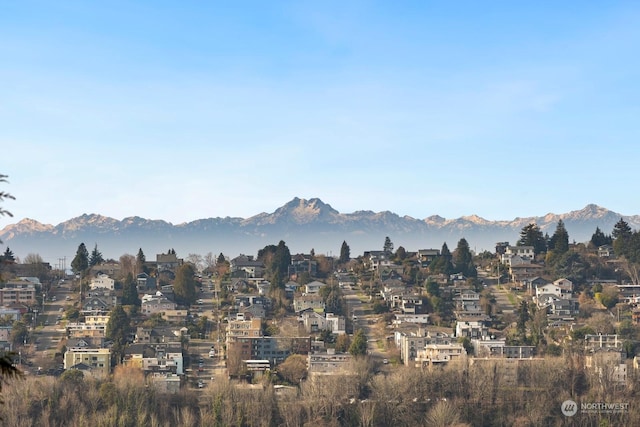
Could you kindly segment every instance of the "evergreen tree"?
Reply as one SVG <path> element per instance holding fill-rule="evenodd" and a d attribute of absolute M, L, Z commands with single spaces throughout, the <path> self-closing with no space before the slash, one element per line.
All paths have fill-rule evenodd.
<path fill-rule="evenodd" d="M 529 319 L 529 311 L 527 302 L 523 300 L 520 305 L 518 310 L 518 314 L 517 329 L 520 335 L 523 336 L 526 334 L 526 323 Z"/>
<path fill-rule="evenodd" d="M 593 246 L 597 248 L 602 246 L 605 245 L 610 245 L 612 242 L 612 237 L 608 235 L 606 235 L 597 227 L 594 233 L 591 238 L 590 242 Z"/>
<path fill-rule="evenodd" d="M 89 253 L 84 243 L 81 243 L 78 248 L 75 256 L 71 263 L 71 267 L 74 273 L 83 275 L 89 267 Z"/>
<path fill-rule="evenodd" d="M 632 231 L 628 223 L 621 218 L 614 226 L 612 233 L 612 236 L 614 239 L 631 237 Z"/>
<path fill-rule="evenodd" d="M 5 263 L 14 263 L 15 261 L 15 257 L 13 253 L 8 246 L 5 250 L 4 254 L 0 257 L 0 261 L 4 262 Z"/>
<path fill-rule="evenodd" d="M 458 272 L 462 274 L 467 277 L 477 277 L 477 271 L 474 264 L 472 255 L 468 243 L 465 238 L 461 238 L 458 243 L 457 247 L 453 254 L 454 272 Z"/>
<path fill-rule="evenodd" d="M 346 242 L 347 241 L 343 241 L 340 252 L 340 256 L 338 260 L 339 264 L 346 264 L 350 259 L 350 249 Z"/>
<path fill-rule="evenodd" d="M 188 262 L 179 266 L 176 271 L 176 276 L 174 282 L 174 294 L 176 298 L 176 302 L 187 305 L 195 303 L 197 294 L 196 293 L 196 283 L 195 276 L 196 272 L 194 266 Z"/>
<path fill-rule="evenodd" d="M 146 274 L 146 257 L 141 247 L 139 250 L 136 256 L 136 273 L 139 274 L 145 272 Z"/>
<path fill-rule="evenodd" d="M 520 238 L 517 243 L 517 245 L 522 246 L 533 246 L 534 254 L 538 254 L 546 251 L 547 247 L 546 240 L 539 227 L 535 223 L 531 223 L 526 226 L 522 229 L 520 234 Z"/>
<path fill-rule="evenodd" d="M 349 353 L 355 357 L 367 355 L 367 340 L 363 330 L 362 329 L 358 329 L 354 336 L 352 341 L 349 347 Z"/>
<path fill-rule="evenodd" d="M 126 278 L 123 286 L 122 305 L 134 305 L 140 307 L 141 305 L 141 301 L 138 294 L 136 281 L 131 273 L 129 273 Z"/>
<path fill-rule="evenodd" d="M 628 257 L 630 250 L 630 242 L 632 238 L 633 233 L 628 223 L 621 218 L 614 226 L 612 233 L 612 237 L 614 238 L 613 245 L 616 255 Z"/>
<path fill-rule="evenodd" d="M 93 249 L 89 258 L 89 266 L 91 267 L 102 264 L 104 261 L 104 259 L 101 252 L 98 250 L 97 243 L 96 243 Z"/>
<path fill-rule="evenodd" d="M 387 254 L 389 255 L 393 253 L 394 247 L 393 243 L 392 243 L 390 238 L 387 236 L 385 239 L 383 247 L 383 251 Z"/>
<path fill-rule="evenodd" d="M 226 261 L 226 259 L 223 253 L 221 252 L 218 257 L 217 260 L 217 264 L 220 265 L 225 263 Z"/>
<path fill-rule="evenodd" d="M 429 264 L 429 269 L 432 273 L 450 275 L 453 271 L 452 256 L 445 241 L 442 247 L 440 254 Z"/>
<path fill-rule="evenodd" d="M 112 364 L 119 364 L 124 353 L 124 348 L 126 344 L 130 326 L 129 319 L 126 313 L 121 305 L 117 305 L 110 313 L 109 321 L 107 322 L 105 336 L 113 342 L 112 351 Z"/>
<path fill-rule="evenodd" d="M 281 240 L 277 246 L 273 248 L 273 253 L 271 265 L 269 267 L 272 277 L 276 276 L 281 280 L 277 287 L 284 287 L 284 281 L 288 280 L 289 274 L 289 267 L 291 264 L 291 255 L 289 250 L 284 241 Z"/>
<path fill-rule="evenodd" d="M 559 220 L 555 231 L 553 235 L 549 241 L 549 250 L 553 250 L 557 254 L 563 254 L 569 250 L 569 236 L 567 231 L 562 220 Z"/>

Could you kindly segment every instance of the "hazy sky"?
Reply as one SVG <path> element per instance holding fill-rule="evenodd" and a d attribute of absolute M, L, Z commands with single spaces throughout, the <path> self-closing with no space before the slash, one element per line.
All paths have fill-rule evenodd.
<path fill-rule="evenodd" d="M 450 218 L 473 214 L 494 220 L 572 211 L 592 202 L 626 215 L 640 214 L 640 198 L 636 193 L 640 155 L 640 6 L 637 2 L 249 1 L 201 2 L 178 1 L 96 2 L 59 0 L 4 2 L 0 5 L 0 174 L 9 175 L 9 183 L 0 186 L 17 198 L 2 204 L 15 218 L 0 217 L 0 228 L 26 217 L 54 225 L 84 213 L 96 213 L 120 219 L 133 215 L 179 223 L 201 218 L 233 216 L 248 217 L 261 212 L 271 212 L 294 197 L 319 198 L 344 214 L 358 210 L 389 211 L 422 219 L 435 214 Z"/>

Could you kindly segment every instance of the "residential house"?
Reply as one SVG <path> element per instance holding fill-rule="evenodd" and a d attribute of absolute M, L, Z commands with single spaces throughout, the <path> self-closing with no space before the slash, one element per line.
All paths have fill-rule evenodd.
<path fill-rule="evenodd" d="M 460 273 L 457 273 L 449 275 L 449 282 L 450 282 L 452 286 L 457 287 L 462 286 L 466 286 L 467 284 L 467 277 Z"/>
<path fill-rule="evenodd" d="M 121 267 L 120 262 L 104 262 L 94 266 L 90 268 L 89 272 L 89 276 L 97 276 L 103 274 L 113 277 L 117 277 L 120 275 Z"/>
<path fill-rule="evenodd" d="M 601 382 L 610 382 L 616 384 L 626 384 L 627 380 L 627 365 L 624 359 L 623 354 L 620 350 L 614 349 L 599 349 L 588 353 L 585 357 L 585 368 L 595 373 Z"/>
<path fill-rule="evenodd" d="M 534 357 L 536 348 L 533 346 L 518 346 L 514 345 L 510 346 L 505 345 L 502 349 L 501 356 L 507 358 L 512 358 L 521 359 L 530 358 Z"/>
<path fill-rule="evenodd" d="M 184 375 L 184 363 L 181 345 L 178 343 L 154 343 L 152 344 L 133 344 L 126 347 L 123 362 L 126 365 L 141 368 L 145 374 L 161 372 L 179 375 Z"/>
<path fill-rule="evenodd" d="M 512 257 L 517 256 L 521 259 L 531 261 L 535 258 L 534 247 L 530 246 L 521 245 L 513 246 L 510 245 L 505 248 L 504 253 L 501 257 L 501 262 L 507 265 L 511 265 L 511 261 Z"/>
<path fill-rule="evenodd" d="M 488 328 L 484 321 L 456 321 L 456 328 L 455 337 L 466 337 L 474 339 L 481 339 L 488 336 Z"/>
<path fill-rule="evenodd" d="M 147 294 L 142 297 L 141 312 L 142 314 L 149 315 L 157 313 L 161 313 L 167 310 L 175 310 L 177 306 L 176 303 L 168 299 L 162 292 L 158 291 L 153 295 Z"/>
<path fill-rule="evenodd" d="M 389 258 L 390 254 L 384 251 L 366 251 L 363 255 L 363 260 L 365 268 L 371 271 L 377 271 L 392 264 Z"/>
<path fill-rule="evenodd" d="M 286 298 L 293 298 L 295 293 L 298 291 L 299 285 L 299 284 L 294 281 L 290 281 L 284 284 Z"/>
<path fill-rule="evenodd" d="M 262 319 L 266 318 L 266 312 L 267 314 L 266 308 L 264 304 L 251 304 L 251 305 L 244 307 L 240 309 L 243 314 L 244 312 L 245 318 L 251 319 L 255 318 Z"/>
<path fill-rule="evenodd" d="M 425 298 L 419 295 L 403 295 L 400 300 L 399 308 L 403 314 L 426 314 L 428 310 Z"/>
<path fill-rule="evenodd" d="M 271 286 L 270 282 L 266 281 L 262 281 L 256 285 L 258 292 L 259 295 L 266 295 L 269 293 Z"/>
<path fill-rule="evenodd" d="M 97 379 L 107 379 L 110 373 L 111 357 L 111 352 L 109 348 L 104 347 L 104 342 L 102 339 L 94 340 L 86 338 L 67 339 L 66 350 L 63 357 L 63 365 L 65 370 L 75 369 L 79 368 L 85 373 Z"/>
<path fill-rule="evenodd" d="M 106 335 L 106 325 L 94 324 L 87 324 L 83 322 L 68 322 L 65 326 L 66 336 L 69 338 L 84 338 L 88 337 L 95 338 L 104 338 Z"/>
<path fill-rule="evenodd" d="M 83 312 L 102 312 L 109 311 L 115 306 L 102 298 L 95 296 L 90 296 L 84 301 L 82 309 Z"/>
<path fill-rule="evenodd" d="M 587 334 L 584 339 L 585 343 L 585 350 L 610 349 L 622 349 L 622 340 L 619 339 L 617 334 Z"/>
<path fill-rule="evenodd" d="M 180 391 L 181 383 L 181 376 L 179 375 L 166 372 L 153 372 L 147 376 L 147 383 L 154 387 L 155 390 L 162 393 L 176 394 Z"/>
<path fill-rule="evenodd" d="M 319 331 L 328 330 L 335 334 L 342 334 L 346 333 L 346 321 L 344 316 L 336 315 L 332 313 L 318 313 L 311 310 L 307 310 L 301 313 L 301 320 L 306 331 L 310 333 L 321 332 Z"/>
<path fill-rule="evenodd" d="M 318 293 L 322 287 L 326 286 L 326 284 L 322 282 L 318 281 L 313 281 L 304 285 L 304 293 L 308 294 L 318 294 Z"/>
<path fill-rule="evenodd" d="M 12 351 L 13 346 L 11 338 L 12 326 L 8 325 L 6 326 L 0 326 L 0 351 L 8 352 Z"/>
<path fill-rule="evenodd" d="M 316 333 L 321 331 L 326 330 L 326 321 L 324 313 L 319 313 L 312 310 L 306 310 L 301 313 L 300 320 L 304 327 L 306 332 L 311 333 Z"/>
<path fill-rule="evenodd" d="M 265 296 L 259 295 L 243 295 L 234 295 L 234 306 L 237 310 L 241 310 L 252 305 L 260 305 L 264 307 L 265 311 L 268 311 L 271 307 L 271 299 Z"/>
<path fill-rule="evenodd" d="M 291 257 L 291 263 L 288 269 L 289 277 L 296 277 L 303 273 L 308 273 L 310 277 L 315 277 L 317 274 L 317 261 L 315 261 L 311 255 L 298 254 Z"/>
<path fill-rule="evenodd" d="M 545 300 L 545 296 L 549 295 L 554 296 L 559 299 L 568 299 L 572 298 L 572 285 L 570 281 L 569 284 L 571 285 L 563 285 L 556 283 L 557 281 L 553 283 L 548 283 L 542 286 L 536 287 L 535 298 L 538 302 L 538 306 L 542 307 L 542 306 L 546 305 L 541 303 L 542 300 Z"/>
<path fill-rule="evenodd" d="M 614 250 L 612 245 L 603 245 L 599 247 L 598 248 L 598 256 L 602 258 L 610 258 L 614 257 Z"/>
<path fill-rule="evenodd" d="M 503 354 L 503 349 L 506 345 L 506 339 L 502 338 L 497 338 L 493 336 L 486 336 L 470 340 L 473 347 L 475 357 L 494 357 Z"/>
<path fill-rule="evenodd" d="M 142 272 L 136 276 L 136 284 L 138 292 L 143 293 L 151 291 L 156 290 L 157 286 L 157 282 L 155 277 L 152 277 L 146 273 Z"/>
<path fill-rule="evenodd" d="M 404 314 L 396 313 L 392 324 L 399 325 L 405 323 L 418 324 L 425 325 L 429 323 L 429 314 Z"/>
<path fill-rule="evenodd" d="M 436 249 L 419 249 L 417 255 L 418 260 L 420 267 L 425 268 L 429 266 L 440 254 L 440 250 Z"/>
<path fill-rule="evenodd" d="M 106 289 L 112 291 L 115 289 L 115 280 L 111 278 L 105 274 L 100 274 L 96 277 L 92 278 L 89 286 L 91 290 L 100 289 Z"/>
<path fill-rule="evenodd" d="M 85 306 L 87 311 L 96 310 L 106 310 L 108 311 L 114 308 L 120 302 L 119 298 L 114 290 L 111 290 L 102 288 L 98 288 L 93 290 L 89 290 L 85 299 L 85 303 L 83 307 L 83 311 Z M 102 302 L 96 302 L 96 304 L 90 303 L 93 298 L 97 298 Z"/>
<path fill-rule="evenodd" d="M 505 252 L 506 254 L 507 247 L 511 246 L 510 245 L 509 242 L 505 241 L 506 242 L 497 242 L 495 246 L 495 252 L 500 258 Z"/>
<path fill-rule="evenodd" d="M 343 375 L 352 371 L 352 363 L 354 359 L 352 355 L 348 353 L 337 353 L 332 349 L 327 349 L 327 351 L 322 353 L 311 353 L 309 354 L 307 363 L 309 376 L 320 375 L 334 375 L 338 374 Z"/>
<path fill-rule="evenodd" d="M 549 320 L 560 319 L 568 319 L 573 318 L 579 314 L 579 304 L 578 299 L 559 299 L 551 298 L 550 303 L 548 306 L 549 314 Z"/>
<path fill-rule="evenodd" d="M 178 323 L 182 324 L 187 318 L 189 314 L 188 310 L 184 309 L 166 309 L 159 312 L 161 316 L 161 318 L 165 320 L 170 323 Z"/>
<path fill-rule="evenodd" d="M 3 319 L 12 321 L 13 322 L 20 320 L 22 314 L 21 311 L 15 308 L 6 307 L 4 306 L 0 306 L 0 315 Z"/>
<path fill-rule="evenodd" d="M 540 265 L 532 263 L 525 264 L 511 265 L 509 269 L 510 280 L 518 287 L 524 288 L 528 282 L 529 282 L 534 278 L 539 276 L 544 268 Z"/>
<path fill-rule="evenodd" d="M 627 283 L 622 284 L 615 284 L 619 291 L 618 297 L 619 301 L 624 302 L 632 306 L 640 305 L 640 285 L 638 285 Z"/>
<path fill-rule="evenodd" d="M 106 328 L 110 317 L 107 313 L 95 311 L 84 315 L 84 322 L 68 322 L 65 327 L 67 337 L 72 338 L 81 338 L 85 337 L 100 338 L 104 338 L 106 335 Z"/>
<path fill-rule="evenodd" d="M 311 309 L 315 311 L 324 312 L 325 308 L 325 304 L 321 296 L 317 295 L 308 295 L 304 294 L 302 295 L 296 295 L 293 302 L 294 306 L 294 310 L 297 314 L 306 309 Z"/>
<path fill-rule="evenodd" d="M 344 273 L 340 273 L 336 275 L 336 277 L 337 281 L 340 288 L 347 289 L 351 288 L 356 285 L 356 278 L 351 274 Z"/>
<path fill-rule="evenodd" d="M 466 351 L 462 344 L 458 343 L 433 343 L 425 345 L 424 349 L 418 350 L 415 361 L 417 366 L 425 367 L 436 366 L 441 366 L 453 361 L 458 361 L 466 357 Z"/>
<path fill-rule="evenodd" d="M 246 274 L 246 277 L 263 277 L 264 265 L 262 261 L 254 260 L 253 256 L 249 256 L 241 254 L 237 257 L 232 259 L 230 262 L 230 269 L 231 273 L 242 271 Z"/>
<path fill-rule="evenodd" d="M 309 355 L 311 347 L 311 341 L 310 337 L 286 337 L 270 336 L 248 337 L 243 336 L 241 337 L 228 337 L 227 346 L 228 363 L 232 366 L 240 367 L 242 362 L 250 360 L 257 360 L 268 361 L 271 366 L 275 366 L 285 360 L 289 355 L 294 354 Z M 235 369 L 230 368 L 230 375 L 234 375 L 238 373 L 231 372 Z"/>
<path fill-rule="evenodd" d="M 400 358 L 405 366 L 413 366 L 419 350 L 424 349 L 427 344 L 448 344 L 452 342 L 452 338 L 447 334 L 442 332 L 427 330 L 426 332 L 422 329 L 418 329 L 418 332 L 412 332 L 408 334 L 404 332 L 397 331 L 394 335 L 396 346 L 400 351 Z"/>
<path fill-rule="evenodd" d="M 134 339 L 134 343 L 143 344 L 172 343 L 180 343 L 182 337 L 186 335 L 187 331 L 186 327 L 179 328 L 163 327 L 146 328 L 144 327 L 137 327 Z"/>
<path fill-rule="evenodd" d="M 395 285 L 393 286 L 387 285 L 382 287 L 382 290 L 380 291 L 380 295 L 387 304 L 392 308 L 397 308 L 400 306 L 402 297 L 408 291 L 404 285 Z"/>
<path fill-rule="evenodd" d="M 166 254 L 156 254 L 156 266 L 159 273 L 163 272 L 168 271 L 175 273 L 178 267 L 184 263 L 183 259 L 179 259 L 174 252 L 170 252 Z"/>
<path fill-rule="evenodd" d="M 257 337 L 262 336 L 262 326 L 261 319 L 257 318 L 254 318 L 250 320 L 232 320 L 228 322 L 227 339 L 229 340 L 233 339 L 237 337 Z"/>

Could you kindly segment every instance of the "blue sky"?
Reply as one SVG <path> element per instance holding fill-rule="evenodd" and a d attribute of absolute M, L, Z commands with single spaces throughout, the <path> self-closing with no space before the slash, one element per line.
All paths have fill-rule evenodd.
<path fill-rule="evenodd" d="M 640 199 L 634 195 L 640 149 L 640 59 L 640 5 L 636 2 L 400 2 L 338 1 L 146 2 L 27 1 L 0 3 L 0 170 L 11 182 L 0 187 L 17 198 L 3 203 L 15 218 L 0 218 L 0 228 L 26 217 L 54 225 L 84 213 L 96 213 L 120 219 L 133 215 L 179 223 L 207 217 L 246 216 L 273 211 L 294 197 L 318 197 L 344 214 L 358 210 L 389 211 L 418 218 L 437 214 L 450 219 L 473 213 L 492 220 L 567 212 L 595 203 L 625 215 L 640 214 Z"/>

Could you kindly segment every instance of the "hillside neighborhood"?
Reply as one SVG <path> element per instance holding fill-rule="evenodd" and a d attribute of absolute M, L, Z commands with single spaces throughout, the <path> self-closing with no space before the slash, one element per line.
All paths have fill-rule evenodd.
<path fill-rule="evenodd" d="M 623 410 L 605 414 L 610 422 L 637 420 L 637 391 L 640 379 L 640 297 L 638 235 L 622 218 L 609 236 L 597 228 L 589 242 L 572 244 L 561 220 L 550 238 L 533 223 L 523 227 L 518 242 L 496 242 L 495 251 L 473 252 L 464 238 L 454 247 L 404 249 L 387 237 L 379 247 L 354 255 L 344 240 L 337 257 L 311 253 L 291 254 L 284 240 L 259 250 L 257 254 L 179 254 L 172 249 L 148 259 L 141 247 L 136 256 L 125 254 L 117 260 L 104 260 L 97 243 L 91 251 L 82 243 L 70 265 L 50 266 L 33 253 L 20 263 L 7 246 L 1 258 L 0 305 L 0 346 L 26 378 L 76 384 L 93 382 L 103 385 L 127 376 L 161 395 L 190 396 L 191 404 L 213 411 L 232 388 L 250 393 L 274 393 L 279 412 L 266 423 L 245 407 L 242 423 L 224 421 L 239 416 L 233 409 L 215 413 L 220 424 L 207 424 L 203 415 L 192 415 L 203 425 L 303 425 L 314 421 L 332 425 L 385 425 L 390 416 L 412 425 L 428 416 L 453 416 L 462 425 L 487 425 L 488 419 L 498 420 L 495 425 L 548 425 L 561 418 L 560 405 L 565 399 L 635 403 L 635 411 Z M 509 405 L 513 408 L 471 410 L 471 404 Z M 533 403 L 531 393 L 541 386 L 553 391 Z M 603 413 L 582 414 L 584 420 L 602 419 Z M 448 415 L 438 415 L 436 409 L 453 403 Z M 393 378 L 406 384 L 398 389 L 384 382 Z M 415 385 L 403 375 L 424 378 L 421 386 Z M 35 409 L 30 416 L 35 425 L 44 412 Z M 17 379 L 2 391 L 14 389 L 22 387 Z M 314 406 L 304 406 L 313 390 Z M 294 422 L 289 417 L 284 408 L 294 408 Z M 384 393 L 398 397 L 379 400 Z M 524 411 L 524 402 L 536 411 Z M 4 408 L 2 418 L 12 417 Z"/>

